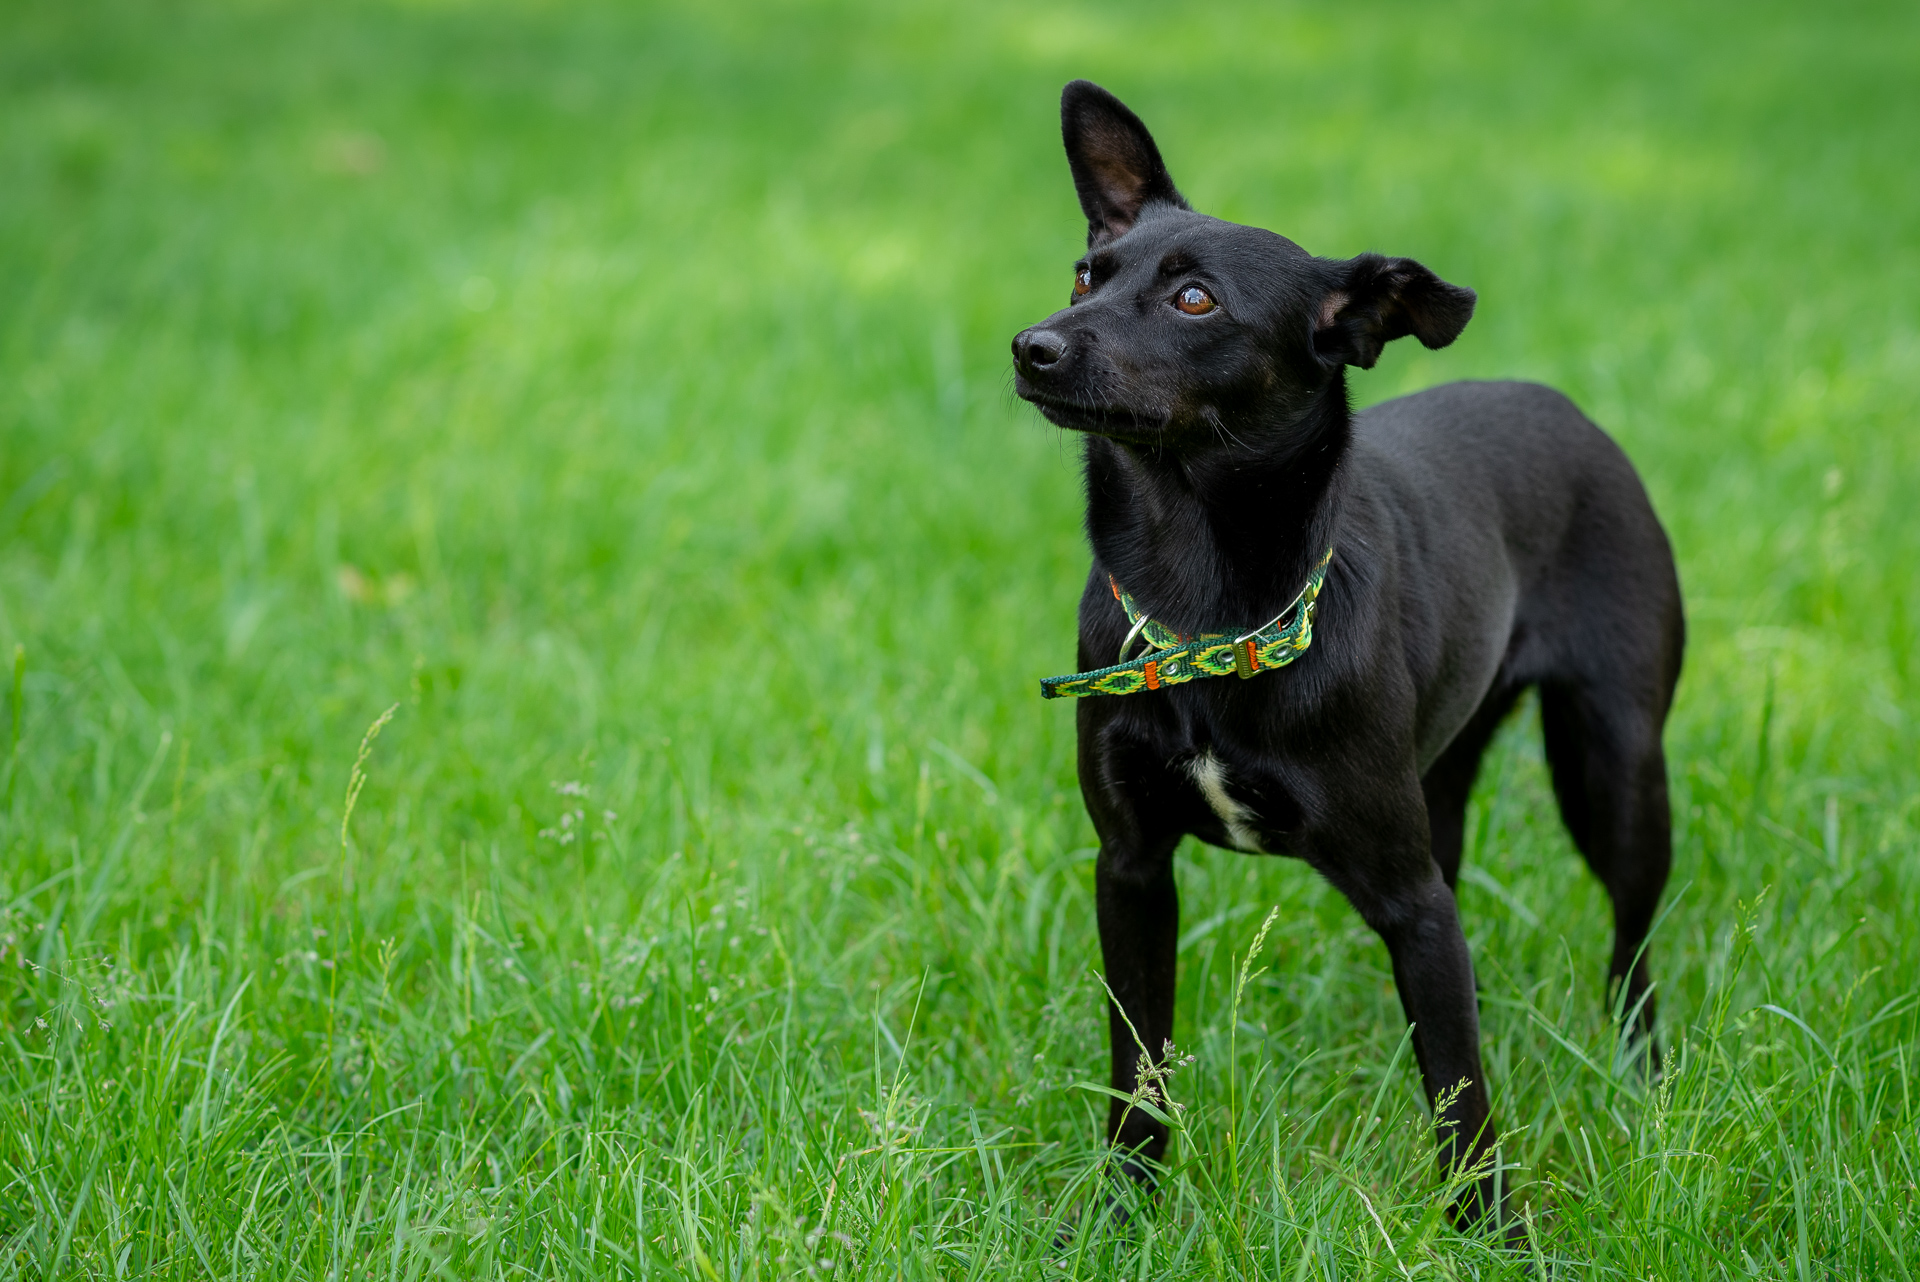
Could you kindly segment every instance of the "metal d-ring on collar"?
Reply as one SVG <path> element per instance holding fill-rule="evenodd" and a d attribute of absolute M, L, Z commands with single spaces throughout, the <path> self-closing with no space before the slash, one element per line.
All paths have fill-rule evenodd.
<path fill-rule="evenodd" d="M 1277 625 L 1281 619 L 1288 615 L 1306 594 L 1307 588 L 1304 584 L 1299 594 L 1284 608 L 1266 623 L 1234 639 L 1236 644 L 1242 643 L 1256 637 L 1262 632 Z"/>
<path fill-rule="evenodd" d="M 1133 624 L 1131 629 L 1123 641 L 1118 653 L 1117 662 L 1124 664 L 1127 660 L 1127 654 L 1135 640 L 1141 633 L 1149 621 L 1148 617 L 1142 614 Z"/>

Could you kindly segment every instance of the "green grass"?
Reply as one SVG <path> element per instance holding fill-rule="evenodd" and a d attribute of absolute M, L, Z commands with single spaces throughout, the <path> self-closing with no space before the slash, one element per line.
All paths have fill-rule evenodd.
<path fill-rule="evenodd" d="M 1555 819 L 1530 711 L 1498 740 L 1474 799 L 1462 906 L 1483 986 L 1487 1067 L 1534 1253 L 1569 1278 L 1920 1277 L 1920 786 L 1920 443 L 1919 22 L 1911 6 L 1463 5 L 800 7 L 4 0 L 0 5 L 0 663 L 0 789 L 0 1277 L 1514 1277 L 1522 1263 L 1452 1233 L 1382 946 L 1303 866 L 1187 847 L 1176 1097 L 1185 1104 L 1165 1199 L 1125 1238 L 1094 1225 L 1053 1251 L 1099 1181 L 1104 1035 L 1090 897 L 1092 840 L 1073 782 L 1071 711 L 1036 698 L 1036 678 L 1069 668 L 1082 546 L 1073 446 L 1009 396 L 1005 340 L 1061 303 L 1082 232 L 1055 132 L 1059 84 L 1091 75 L 1140 110 L 1199 207 L 1282 230 L 1318 253 L 1407 253 L 1481 292 L 1479 316 L 1451 350 L 1395 350 L 1356 386 L 1367 402 L 1458 376 L 1534 377 L 1570 391 L 1635 457 L 1676 542 L 1693 636 L 1670 736 L 1678 860 L 1654 955 L 1672 1071 L 1652 1095 L 1615 1059 L 1603 1009 L 1608 910 Z M 1276 921 L 1236 1006 L 1235 975 L 1272 907 Z M 366 727 L 396 708 L 351 783 Z"/>

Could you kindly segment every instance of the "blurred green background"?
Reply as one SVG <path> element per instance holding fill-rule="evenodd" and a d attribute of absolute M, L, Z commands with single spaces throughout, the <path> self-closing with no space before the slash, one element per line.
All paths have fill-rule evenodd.
<path fill-rule="evenodd" d="M 1054 1232 L 1097 1200 L 1104 1033 L 1070 711 L 1038 700 L 1036 678 L 1069 668 L 1082 574 L 1075 445 L 1010 396 L 1007 339 L 1063 303 L 1084 233 L 1057 139 L 1060 84 L 1092 77 L 1140 112 L 1197 208 L 1281 231 L 1317 254 L 1408 254 L 1481 296 L 1464 338 L 1438 354 L 1401 344 L 1354 384 L 1363 404 L 1456 377 L 1533 377 L 1571 393 L 1638 463 L 1677 547 L 1693 639 L 1670 735 L 1677 869 L 1654 957 L 1674 1069 L 1656 1092 L 1614 1062 L 1603 1012 L 1607 908 L 1558 827 L 1526 709 L 1482 772 L 1461 899 L 1483 986 L 1489 1070 L 1533 1252 L 1611 1276 L 1915 1276 L 1916 895 L 1920 391 L 1920 11 L 1903 4 L 956 6 L 0 1 L 0 660 L 10 654 L 0 846 L 0 1271 L 25 1276 L 1011 1276 L 1358 1276 L 1417 1267 L 1492 1277 L 1521 1264 L 1449 1232 L 1383 950 L 1301 866 L 1190 847 L 1183 856 L 1182 1131 L 1164 1204 L 1125 1235 L 1085 1224 L 1061 1253 Z M 1280 915 L 1237 1005 L 1230 976 L 1272 905 Z M 349 830 L 342 815 L 368 723 L 399 705 L 370 751 Z"/>

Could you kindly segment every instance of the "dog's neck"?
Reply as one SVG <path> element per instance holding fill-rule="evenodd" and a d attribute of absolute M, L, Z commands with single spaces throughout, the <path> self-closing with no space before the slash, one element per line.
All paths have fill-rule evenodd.
<path fill-rule="evenodd" d="M 1257 626 L 1291 603 L 1323 553 L 1333 544 L 1340 497 L 1340 465 L 1350 443 L 1351 419 L 1344 376 L 1336 376 L 1286 430 L 1259 432 L 1252 445 L 1228 441 L 1199 451 L 1171 452 L 1094 437 L 1086 449 L 1087 530 L 1099 564 L 1156 620 L 1183 632 Z"/>

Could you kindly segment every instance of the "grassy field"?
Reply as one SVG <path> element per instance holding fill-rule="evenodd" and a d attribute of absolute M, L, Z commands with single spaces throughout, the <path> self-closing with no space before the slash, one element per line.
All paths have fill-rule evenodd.
<path fill-rule="evenodd" d="M 0 666 L 0 1158 L 0 1277 L 1505 1277 L 1556 1259 L 1559 1278 L 1920 1278 L 1920 519 L 1919 13 L 1910 5 L 1619 5 L 751 6 L 0 0 Z M 1071 710 L 1036 698 L 1036 677 L 1068 670 L 1081 574 L 1075 447 L 1009 395 L 1006 339 L 1063 302 L 1083 231 L 1058 145 L 1057 90 L 1085 74 L 1140 110 L 1197 206 L 1281 230 L 1319 254 L 1406 253 L 1481 293 L 1476 321 L 1449 351 L 1395 350 L 1355 385 L 1366 402 L 1456 377 L 1536 377 L 1572 393 L 1635 457 L 1675 540 L 1693 637 L 1670 737 L 1678 858 L 1654 954 L 1671 1069 L 1656 1092 L 1616 1061 L 1603 1009 L 1608 908 L 1557 824 L 1530 710 L 1502 735 L 1476 792 L 1461 901 L 1483 988 L 1486 1056 L 1532 1260 L 1451 1233 L 1384 949 L 1302 865 L 1186 848 L 1175 1162 L 1161 1206 L 1124 1237 L 1093 1223 L 1055 1251 L 1100 1180 L 1104 1033 L 1091 906 L 1092 839 L 1073 781 Z"/>

